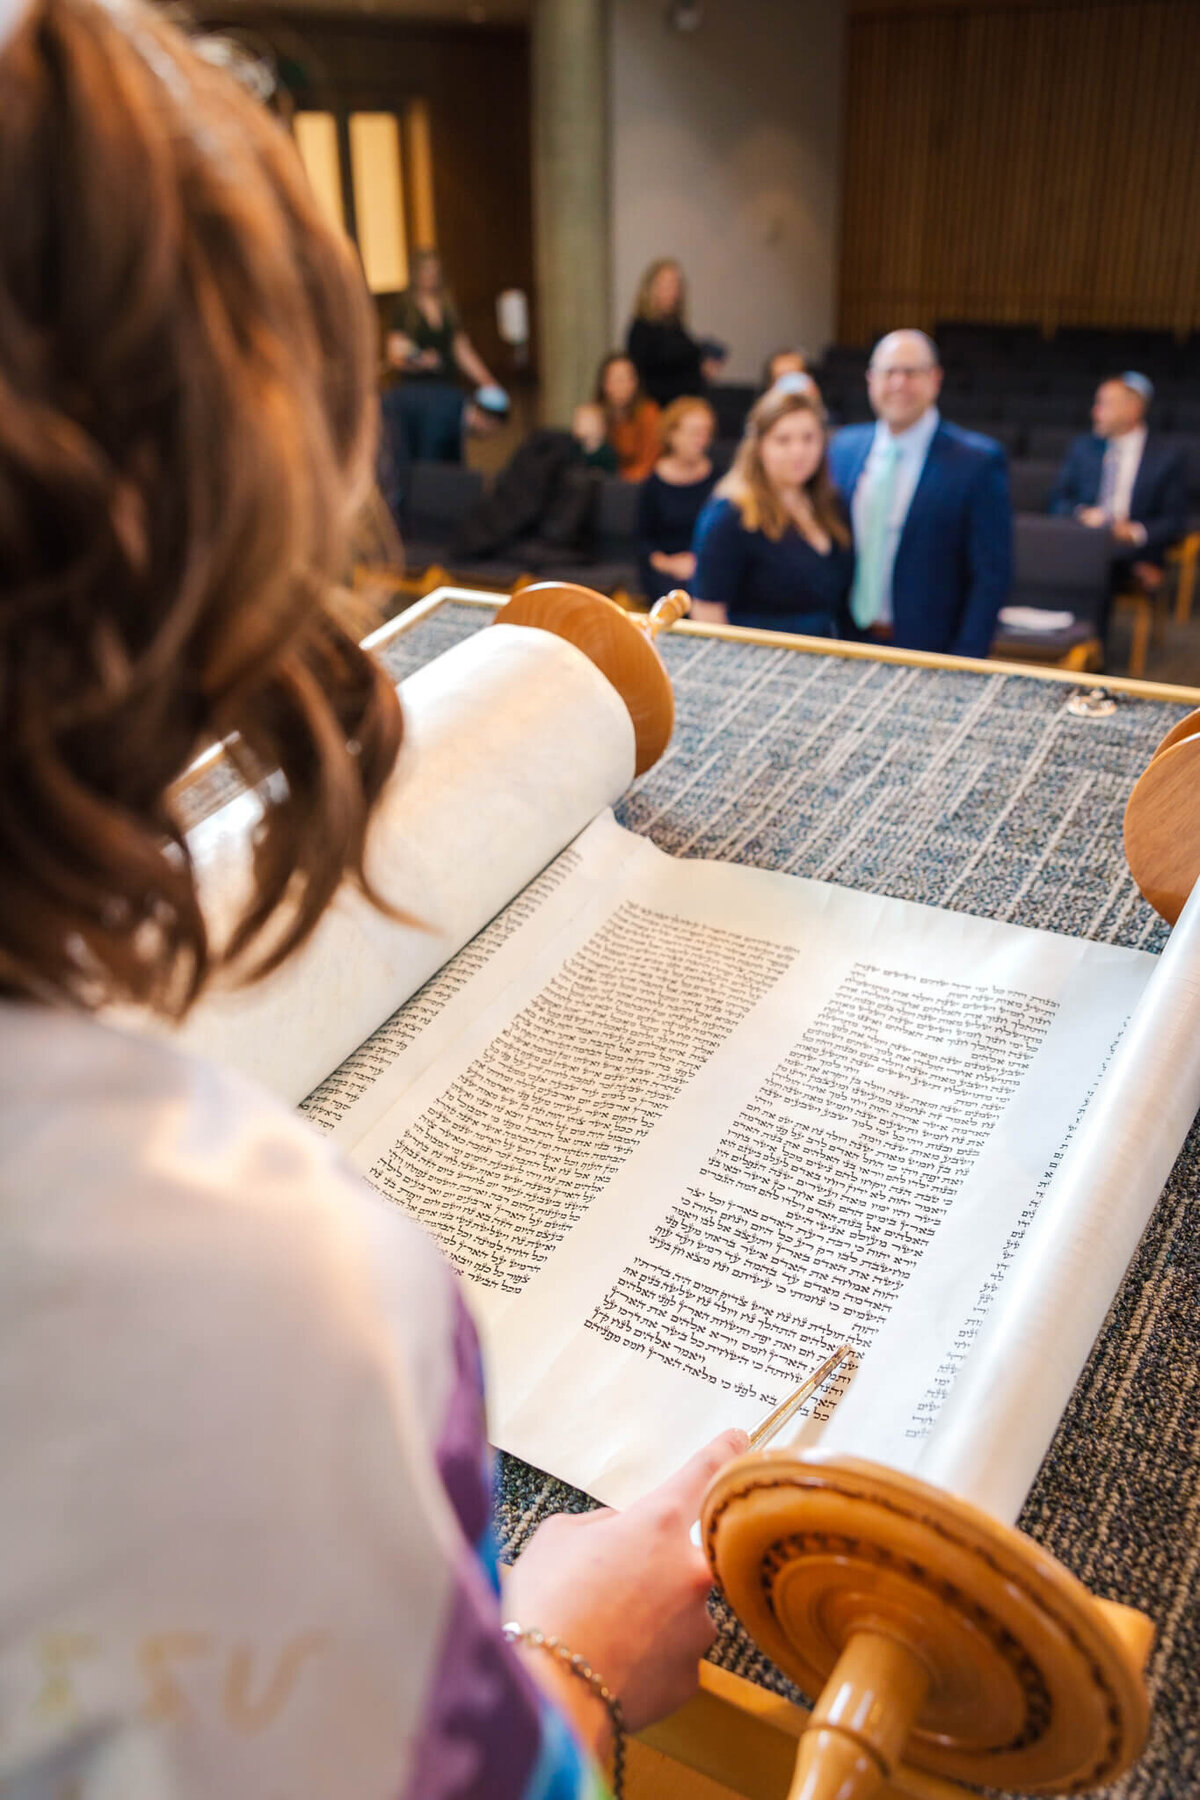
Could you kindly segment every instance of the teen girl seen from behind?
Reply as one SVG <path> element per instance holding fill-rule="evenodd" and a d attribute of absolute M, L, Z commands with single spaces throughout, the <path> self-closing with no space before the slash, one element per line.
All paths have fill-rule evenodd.
<path fill-rule="evenodd" d="M 347 525 L 372 465 L 374 324 L 353 256 L 324 226 L 286 134 L 149 7 L 83 0 L 0 0 L 0 1443 L 0 1663 L 3 1691 L 0 1785 L 15 1795 L 180 1800 L 286 1795 L 307 1800 L 511 1800 L 597 1793 L 611 1715 L 591 1686 L 534 1645 L 507 1643 L 487 1548 L 489 1501 L 477 1343 L 454 1281 L 430 1239 L 362 1183 L 306 1122 L 241 1080 L 94 1014 L 114 1003 L 179 1018 L 221 968 L 261 972 L 304 942 L 344 879 L 362 887 L 370 818 L 390 777 L 404 727 L 392 685 L 359 646 L 339 598 Z M 708 1642 L 707 1567 L 687 1536 L 708 1478 L 746 1440 L 729 1433 L 636 1507 L 552 1522 L 537 1533 L 508 1581 L 503 1615 L 557 1635 L 604 1679 L 635 1729 L 686 1697 Z M 208 936 L 171 788 L 200 748 L 220 738 L 264 805 L 243 913 L 223 942 Z"/>

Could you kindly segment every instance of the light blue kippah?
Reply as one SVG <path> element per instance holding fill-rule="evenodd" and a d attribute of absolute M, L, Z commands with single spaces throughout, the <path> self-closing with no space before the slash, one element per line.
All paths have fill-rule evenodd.
<path fill-rule="evenodd" d="M 774 383 L 771 391 L 777 394 L 793 393 L 811 395 L 816 391 L 816 383 L 811 375 L 798 371 L 789 371 L 783 375 Z"/>
<path fill-rule="evenodd" d="M 1155 392 L 1154 385 L 1146 375 L 1136 371 L 1124 371 L 1119 378 L 1123 384 L 1141 397 L 1147 407 L 1152 403 Z"/>

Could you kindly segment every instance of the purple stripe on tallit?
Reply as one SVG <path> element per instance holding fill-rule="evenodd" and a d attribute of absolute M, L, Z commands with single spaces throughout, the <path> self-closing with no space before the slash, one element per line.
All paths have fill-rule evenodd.
<path fill-rule="evenodd" d="M 439 1430 L 435 1454 L 438 1472 L 469 1544 L 477 1546 L 490 1526 L 491 1499 L 481 1358 L 475 1326 L 455 1284 L 451 1346 L 452 1376 L 445 1413 Z"/>
<path fill-rule="evenodd" d="M 454 1579 L 450 1605 L 417 1740 L 406 1800 L 520 1800 L 539 1757 L 541 1733 L 537 1691 L 514 1651 L 500 1636 L 497 1603 L 477 1562 L 465 1546 Z"/>

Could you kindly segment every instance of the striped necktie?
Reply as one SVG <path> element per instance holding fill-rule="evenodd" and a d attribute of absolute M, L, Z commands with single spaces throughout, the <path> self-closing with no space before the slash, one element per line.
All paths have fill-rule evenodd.
<path fill-rule="evenodd" d="M 887 538 L 901 455 L 901 447 L 890 437 L 887 441 L 868 497 L 862 538 L 858 545 L 855 575 L 850 600 L 851 615 L 859 629 L 868 629 L 878 619 L 882 606 L 887 566 Z"/>
<path fill-rule="evenodd" d="M 1113 515 L 1116 495 L 1118 472 L 1119 450 L 1115 440 L 1108 440 L 1104 454 L 1097 503 L 1098 507 L 1111 519 Z"/>

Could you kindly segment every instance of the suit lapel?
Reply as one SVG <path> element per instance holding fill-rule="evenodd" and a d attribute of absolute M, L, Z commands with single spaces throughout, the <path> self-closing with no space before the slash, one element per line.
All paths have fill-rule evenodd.
<path fill-rule="evenodd" d="M 1154 439 L 1148 435 L 1143 446 L 1143 450 L 1136 473 L 1129 504 L 1130 516 L 1135 519 L 1148 509 L 1151 485 L 1154 481 L 1156 473 L 1155 465 L 1156 461 Z"/>
<path fill-rule="evenodd" d="M 1088 482 L 1092 495 L 1082 503 L 1093 506 L 1098 504 L 1103 480 L 1103 467 L 1106 450 L 1106 441 L 1092 435 L 1087 439 L 1088 471 Z"/>
<path fill-rule="evenodd" d="M 927 454 L 914 491 L 897 547 L 897 561 L 914 525 L 919 529 L 936 504 L 936 498 L 940 484 L 940 473 L 949 440 L 943 424 L 939 423 L 929 443 Z"/>
<path fill-rule="evenodd" d="M 854 494 L 868 458 L 874 437 L 874 426 L 864 428 L 860 447 L 856 445 L 847 463 L 845 484 L 843 490 L 843 495 L 848 511 L 852 505 Z"/>

